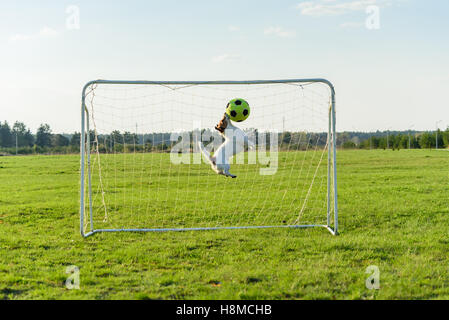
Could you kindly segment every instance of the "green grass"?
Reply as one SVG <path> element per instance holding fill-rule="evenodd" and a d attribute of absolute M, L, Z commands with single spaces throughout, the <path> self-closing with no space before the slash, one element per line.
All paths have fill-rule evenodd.
<path fill-rule="evenodd" d="M 243 230 L 172 233 L 124 233 L 98 234 L 83 240 L 79 234 L 79 156 L 0 157 L 0 298 L 7 299 L 300 299 L 449 299 L 449 280 L 447 276 L 449 235 L 448 178 L 448 154 L 443 151 L 396 151 L 342 151 L 338 153 L 339 185 L 340 236 L 334 237 L 323 229 L 299 230 L 295 229 Z M 136 177 L 129 172 L 116 180 L 111 166 L 104 162 L 105 185 L 110 204 L 110 224 L 135 223 L 164 226 L 170 225 L 189 226 L 195 223 L 213 224 L 214 219 L 193 200 L 190 187 L 194 181 L 201 189 L 209 190 L 216 185 L 227 192 L 249 189 L 251 197 L 240 206 L 231 201 L 223 201 L 215 221 L 223 223 L 260 223 L 259 217 L 245 216 L 234 217 L 249 206 L 258 206 L 254 212 L 268 212 L 267 222 L 282 224 L 281 218 L 293 219 L 302 202 L 301 193 L 291 197 L 296 210 L 280 205 L 284 189 L 289 189 L 298 181 L 281 167 L 274 181 L 274 196 L 267 193 L 266 182 L 255 179 L 245 166 L 234 168 L 239 177 L 236 181 L 215 176 L 205 167 L 194 168 L 186 178 L 180 167 L 169 173 L 164 166 L 160 178 L 175 176 L 181 179 L 167 183 L 156 200 L 148 203 L 148 197 L 141 197 L 140 190 L 152 193 L 151 187 L 130 183 Z M 66 266 L 75 265 L 80 268 L 81 290 L 68 290 L 64 287 Z M 380 270 L 380 290 L 369 290 L 365 288 L 366 268 L 376 264 Z M 174 210 L 172 199 L 178 199 L 175 205 L 185 215 L 181 224 L 176 217 L 151 217 L 142 222 L 143 215 L 149 212 L 168 213 Z M 155 173 L 163 155 L 154 155 L 155 167 L 152 172 L 150 159 L 144 181 L 151 185 L 150 172 Z M 122 195 L 127 190 L 126 206 L 120 206 L 112 191 Z M 304 219 L 325 219 L 312 211 L 304 213 Z M 141 174 L 140 162 L 127 164 L 127 168 L 138 168 L 135 174 Z M 139 218 L 124 217 L 131 207 Z M 101 223 L 104 213 L 96 210 L 96 222 Z M 287 165 L 294 155 L 284 155 Z M 265 199 L 258 204 L 252 202 Z"/>

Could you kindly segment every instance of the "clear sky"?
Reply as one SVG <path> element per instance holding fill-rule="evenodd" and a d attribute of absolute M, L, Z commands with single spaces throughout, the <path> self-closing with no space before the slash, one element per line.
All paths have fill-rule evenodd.
<path fill-rule="evenodd" d="M 80 93 L 84 83 L 93 79 L 198 80 L 231 80 L 323 77 L 333 81 L 337 91 L 338 131 L 401 129 L 433 130 L 439 120 L 441 129 L 449 125 L 449 104 L 447 96 L 449 89 L 449 0 L 230 0 L 225 1 L 205 0 L 178 1 L 116 0 L 65 1 L 61 0 L 5 0 L 0 2 L 0 121 L 23 121 L 34 130 L 42 123 L 49 123 L 55 132 L 71 132 L 80 128 Z M 367 29 L 366 22 L 373 12 L 366 13 L 367 6 L 379 7 L 379 28 Z M 67 19 L 73 27 L 73 10 L 66 11 L 73 4 L 79 9 L 79 29 L 67 28 Z"/>

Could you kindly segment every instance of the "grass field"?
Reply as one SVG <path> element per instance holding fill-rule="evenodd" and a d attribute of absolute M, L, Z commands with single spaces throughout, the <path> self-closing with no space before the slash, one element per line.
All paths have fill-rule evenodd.
<path fill-rule="evenodd" d="M 294 229 L 211 231 L 204 232 L 128 234 L 121 233 L 99 234 L 83 240 L 79 233 L 79 156 L 2 157 L 0 161 L 0 298 L 7 299 L 297 299 L 449 299 L 449 260 L 448 153 L 444 151 L 402 150 L 398 151 L 342 151 L 338 153 L 340 228 L 340 236 L 334 237 L 323 229 L 298 230 Z M 74 264 L 80 268 L 81 290 L 65 289 L 66 267 Z M 366 267 L 376 265 L 380 270 L 380 290 L 369 290 L 365 287 Z M 286 184 L 292 178 L 285 174 Z"/>

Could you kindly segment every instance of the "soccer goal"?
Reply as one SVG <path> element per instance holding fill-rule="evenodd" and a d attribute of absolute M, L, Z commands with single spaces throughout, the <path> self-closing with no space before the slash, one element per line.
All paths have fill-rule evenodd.
<path fill-rule="evenodd" d="M 325 228 L 335 236 L 338 231 L 335 92 L 332 84 L 324 79 L 293 79 L 287 80 L 229 81 L 118 81 L 98 80 L 87 83 L 82 91 L 81 125 L 80 222 L 81 235 L 85 237 L 102 232 L 157 232 L 235 229 L 300 228 Z M 244 132 L 248 138 L 243 151 L 232 158 L 230 171 L 238 178 L 232 179 L 215 173 L 200 151 L 201 145 L 212 154 L 223 142 L 223 137 L 214 128 L 222 117 L 229 101 L 236 98 L 246 99 L 252 111 L 248 119 L 234 124 Z"/>

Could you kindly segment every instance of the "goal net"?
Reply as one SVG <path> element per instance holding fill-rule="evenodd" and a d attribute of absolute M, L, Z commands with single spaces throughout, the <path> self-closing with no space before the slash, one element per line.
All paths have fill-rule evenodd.
<path fill-rule="evenodd" d="M 338 226 L 335 145 L 335 96 L 333 86 L 322 78 L 301 80 L 184 82 L 114 81 L 99 80 L 90 82 L 84 87 L 82 99 L 80 227 L 83 237 L 99 232 L 128 231 L 172 231 L 283 227 L 288 228 L 324 227 L 336 235 Z M 223 142 L 223 137 L 214 128 L 223 116 L 228 102 L 235 97 L 244 99 L 250 104 L 250 116 L 246 121 L 232 123 L 245 133 L 248 139 L 242 152 L 229 159 L 231 173 L 238 177 L 233 179 L 217 174 L 201 151 L 201 144 L 212 155 Z"/>

